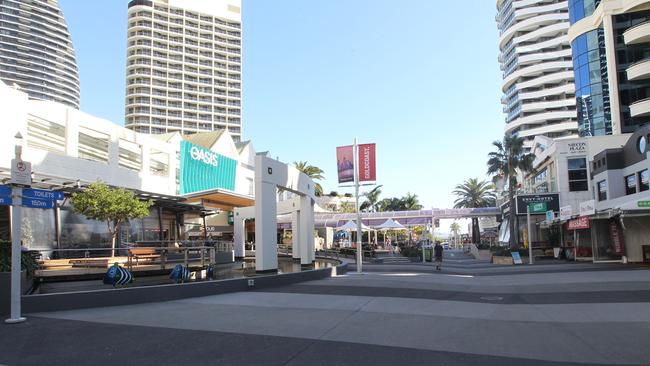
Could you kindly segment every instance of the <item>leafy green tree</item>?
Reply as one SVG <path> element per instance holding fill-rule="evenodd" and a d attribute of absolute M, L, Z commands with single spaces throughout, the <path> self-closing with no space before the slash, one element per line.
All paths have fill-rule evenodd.
<path fill-rule="evenodd" d="M 380 188 L 383 186 L 381 184 L 370 191 L 363 194 L 366 198 L 366 199 L 360 206 L 361 211 L 376 212 L 377 208 L 377 204 L 379 200 L 379 196 L 381 192 Z"/>
<path fill-rule="evenodd" d="M 323 175 L 324 171 L 316 166 L 310 165 L 305 161 L 298 161 L 293 163 L 296 169 L 297 169 L 309 177 L 314 180 L 315 186 L 315 194 L 320 197 L 323 193 L 322 187 L 319 182 L 315 182 L 325 179 Z"/>
<path fill-rule="evenodd" d="M 343 213 L 356 213 L 355 204 L 352 203 L 347 201 L 342 201 L 344 202 L 341 202 L 338 212 Z"/>
<path fill-rule="evenodd" d="M 418 210 L 422 209 L 423 206 L 419 203 L 419 200 L 416 194 L 413 194 L 409 192 L 407 195 L 401 198 L 401 205 L 403 210 Z"/>
<path fill-rule="evenodd" d="M 450 231 L 451 233 L 455 243 L 457 243 L 458 236 L 460 235 L 461 228 L 459 224 L 456 222 L 452 222 L 452 223 L 450 226 Z"/>
<path fill-rule="evenodd" d="M 533 154 L 526 153 L 523 146 L 524 139 L 519 137 L 505 135 L 503 141 L 494 141 L 493 144 L 497 150 L 488 154 L 488 160 L 487 164 L 488 168 L 487 173 L 492 176 L 494 181 L 502 178 L 506 180 L 508 187 L 508 195 L 510 211 L 509 226 L 510 239 L 509 240 L 509 245 L 512 249 L 519 247 L 515 237 L 515 198 L 516 188 L 518 184 L 517 177 L 517 171 L 524 173 L 529 172 L 532 168 L 532 163 L 535 158 Z"/>
<path fill-rule="evenodd" d="M 454 203 L 454 208 L 469 208 L 490 207 L 495 205 L 494 185 L 486 181 L 481 181 L 477 178 L 470 178 L 463 183 L 457 185 L 452 193 L 457 196 L 457 198 Z M 478 218 L 474 217 L 472 220 L 472 241 L 477 244 L 480 240 L 480 232 Z"/>
<path fill-rule="evenodd" d="M 84 215 L 89 219 L 106 222 L 111 236 L 111 255 L 114 256 L 117 236 L 119 234 L 121 225 L 128 220 L 146 217 L 149 213 L 149 209 L 153 205 L 153 201 L 141 201 L 134 196 L 133 192 L 120 188 L 112 188 L 101 182 L 94 182 L 87 189 L 73 194 L 71 200 L 73 206 L 74 212 Z"/>

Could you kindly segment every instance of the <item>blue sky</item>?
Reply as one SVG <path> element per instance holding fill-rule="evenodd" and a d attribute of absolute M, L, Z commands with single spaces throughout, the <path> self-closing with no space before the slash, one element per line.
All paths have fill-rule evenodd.
<path fill-rule="evenodd" d="M 504 121 L 500 101 L 501 78 L 498 62 L 498 33 L 495 22 L 495 1 L 379 0 L 244 0 L 242 8 L 244 37 L 243 96 L 243 139 L 251 139 L 257 151 L 270 151 L 272 156 L 286 162 L 305 160 L 324 169 L 326 179 L 322 184 L 325 191 L 351 192 L 351 188 L 339 188 L 336 179 L 335 146 L 351 144 L 356 136 L 360 142 L 376 142 L 378 184 L 382 184 L 382 197 L 402 196 L 409 192 L 416 193 L 425 207 L 451 207 L 455 198 L 451 193 L 455 185 L 470 177 L 485 178 L 485 164 L 492 140 L 502 138 Z M 123 124 L 124 108 L 127 1 L 58 0 L 70 29 L 77 56 L 81 81 L 81 110 Z"/>

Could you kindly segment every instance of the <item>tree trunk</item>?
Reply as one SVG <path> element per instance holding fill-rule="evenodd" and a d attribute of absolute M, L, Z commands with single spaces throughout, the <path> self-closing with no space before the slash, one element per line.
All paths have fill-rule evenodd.
<path fill-rule="evenodd" d="M 516 212 L 514 188 L 511 180 L 509 183 L 509 198 L 510 202 L 509 204 L 510 208 L 509 217 L 509 231 L 510 235 L 509 240 L 509 244 L 510 248 L 514 249 L 518 249 L 518 242 L 516 239 L 515 234 L 516 227 L 515 229 Z"/>

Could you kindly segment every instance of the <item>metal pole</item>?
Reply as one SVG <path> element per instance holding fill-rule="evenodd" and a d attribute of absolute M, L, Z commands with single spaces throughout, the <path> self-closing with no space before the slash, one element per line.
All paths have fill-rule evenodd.
<path fill-rule="evenodd" d="M 530 206 L 528 206 L 527 209 L 527 218 L 528 238 L 529 258 L 529 264 L 533 264 L 534 263 L 532 247 L 532 236 L 531 223 Z"/>
<path fill-rule="evenodd" d="M 362 262 L 363 258 L 362 239 L 362 227 L 360 211 L 359 197 L 358 160 L 358 149 L 357 140 L 355 137 L 353 147 L 354 171 L 355 198 L 356 206 L 357 228 L 357 273 L 362 273 Z"/>
<path fill-rule="evenodd" d="M 18 187 L 12 187 L 12 198 L 13 204 L 12 208 L 11 227 L 12 248 L 11 257 L 11 297 L 10 301 L 11 305 L 10 317 L 4 321 L 7 323 L 19 323 L 27 320 L 21 314 L 21 231 L 22 216 L 20 202 L 21 204 L 22 189 Z"/>

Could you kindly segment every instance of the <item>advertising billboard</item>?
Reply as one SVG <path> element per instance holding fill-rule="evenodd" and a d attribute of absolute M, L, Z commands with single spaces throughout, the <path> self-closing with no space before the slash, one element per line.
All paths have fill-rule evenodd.
<path fill-rule="evenodd" d="M 337 147 L 337 160 L 338 182 L 343 183 L 354 182 L 354 169 L 353 146 L 351 145 L 347 146 Z"/>
<path fill-rule="evenodd" d="M 226 157 L 210 150 L 186 141 L 181 141 L 180 156 L 180 194 L 184 194 L 218 188 L 234 191 L 237 161 L 231 158 Z"/>
<path fill-rule="evenodd" d="M 555 212 L 560 212 L 559 199 L 559 194 L 555 193 L 546 193 L 544 194 L 525 194 L 516 196 L 516 215 L 525 215 L 530 204 L 539 204 L 540 208 L 542 203 L 546 203 L 546 208 L 538 213 L 544 214 L 548 210 Z"/>
<path fill-rule="evenodd" d="M 375 143 L 369 144 L 362 144 L 358 145 L 359 178 L 359 182 L 372 181 L 376 181 L 376 158 Z"/>

